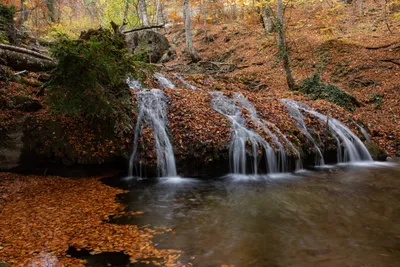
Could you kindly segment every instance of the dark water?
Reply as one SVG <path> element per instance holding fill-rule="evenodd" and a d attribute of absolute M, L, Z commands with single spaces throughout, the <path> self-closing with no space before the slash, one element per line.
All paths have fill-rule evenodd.
<path fill-rule="evenodd" d="M 165 179 L 157 181 L 141 180 L 104 180 L 108 184 L 130 189 L 129 193 L 120 196 L 119 200 L 126 204 L 129 211 L 144 211 L 142 215 L 112 219 L 113 223 L 159 226 L 172 228 L 174 233 L 158 236 L 156 241 L 160 248 L 172 248 L 184 250 L 183 262 L 190 261 L 196 266 L 220 266 L 224 264 L 241 266 L 400 266 L 400 167 L 370 167 L 360 166 L 333 168 L 291 175 L 226 177 L 209 180 L 173 179 Z"/>

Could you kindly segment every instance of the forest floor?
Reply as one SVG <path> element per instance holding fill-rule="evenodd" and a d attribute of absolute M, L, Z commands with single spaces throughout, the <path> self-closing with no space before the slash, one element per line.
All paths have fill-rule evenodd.
<path fill-rule="evenodd" d="M 293 13 L 289 22 L 287 32 L 294 75 L 299 85 L 303 80 L 319 70 L 323 82 L 335 85 L 357 99 L 360 106 L 347 115 L 362 125 L 366 126 L 374 141 L 392 157 L 400 151 L 400 22 L 395 20 L 390 22 L 391 34 L 383 20 L 375 20 L 377 10 L 370 10 L 362 20 L 349 21 L 346 28 L 338 29 L 331 35 L 321 34 L 321 22 L 311 17 L 304 19 L 304 14 Z M 203 25 L 196 25 L 194 29 L 194 44 L 203 62 L 197 66 L 216 64 L 220 71 L 200 76 L 199 72 L 204 72 L 204 68 L 189 67 L 190 59 L 185 53 L 185 41 L 182 28 L 176 28 L 168 31 L 167 36 L 177 51 L 178 57 L 164 66 L 173 72 L 187 72 L 186 78 L 198 86 L 207 90 L 247 92 L 253 94 L 253 98 L 263 98 L 268 95 L 269 99 L 294 98 L 302 101 L 311 100 L 309 96 L 290 91 L 287 87 L 283 68 L 277 59 L 276 35 L 266 35 L 260 25 L 248 25 L 238 22 L 227 24 L 207 26 L 207 38 L 204 33 Z M 318 108 L 318 102 L 309 101 L 311 106 Z M 326 106 L 326 102 L 322 101 L 319 106 Z M 200 79 L 204 82 L 196 84 Z"/>
<path fill-rule="evenodd" d="M 212 110 L 210 91 L 220 91 L 228 95 L 239 92 L 246 96 L 255 106 L 260 115 L 276 125 L 293 143 L 298 143 L 295 124 L 288 114 L 287 109 L 279 102 L 279 98 L 290 98 L 304 102 L 321 112 L 337 117 L 357 132 L 357 127 L 351 119 L 366 125 L 373 140 L 392 157 L 400 152 L 400 25 L 398 21 L 391 24 L 391 34 L 382 22 L 376 27 L 368 23 L 369 15 L 356 25 L 362 25 L 331 36 L 321 36 L 319 25 L 309 21 L 297 20 L 295 15 L 289 23 L 288 36 L 294 75 L 299 83 L 319 69 L 324 82 L 334 84 L 356 98 L 361 105 L 350 112 L 324 100 L 314 100 L 303 94 L 288 90 L 283 69 L 277 62 L 277 49 L 274 35 L 265 35 L 259 25 L 247 25 L 238 22 L 209 26 L 206 39 L 201 25 L 195 26 L 194 43 L 203 63 L 191 65 L 184 51 L 184 36 L 180 27 L 168 30 L 167 35 L 179 55 L 177 59 L 164 65 L 168 77 L 179 83 L 172 73 L 182 73 L 187 80 L 203 90 L 190 90 L 182 88 L 164 90 L 170 98 L 169 125 L 173 134 L 173 144 L 178 159 L 195 155 L 200 158 L 215 155 L 204 149 L 205 144 L 217 152 L 226 148 L 230 140 L 230 128 L 225 117 Z M 106 186 L 99 181 L 99 177 L 83 179 L 72 179 L 44 176 L 25 176 L 8 173 L 0 173 L 0 259 L 15 266 L 42 266 L 46 263 L 52 266 L 83 266 L 83 261 L 69 257 L 66 252 L 70 246 L 95 252 L 126 252 L 133 262 L 138 261 L 150 262 L 155 259 L 154 265 L 183 266 L 176 262 L 180 252 L 172 250 L 159 250 L 152 241 L 153 237 L 171 229 L 163 230 L 111 224 L 106 222 L 109 216 L 123 214 L 123 206 L 115 201 L 116 195 L 125 191 Z M 12 97 L 30 95 L 46 109 L 39 111 L 38 116 L 47 115 L 45 97 L 35 97 L 40 86 L 34 84 L 38 78 L 29 76 L 24 85 L 13 81 L 10 88 L 1 88 L 4 97 L 1 101 L 8 101 Z M 0 126 L 5 127 L 24 117 L 29 111 L 23 107 L 0 113 Z M 82 129 L 75 123 L 76 143 L 81 143 Z M 154 160 L 157 156 L 151 151 L 146 155 Z M 146 136 L 151 140 L 151 133 Z"/>

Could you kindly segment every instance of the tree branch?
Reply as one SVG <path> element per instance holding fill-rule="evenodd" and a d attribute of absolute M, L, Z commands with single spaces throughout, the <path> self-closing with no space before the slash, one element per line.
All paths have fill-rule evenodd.
<path fill-rule="evenodd" d="M 127 33 L 139 31 L 144 30 L 158 28 L 164 28 L 165 25 L 163 24 L 159 24 L 161 25 L 153 25 L 140 27 L 134 28 L 127 30 L 122 31 L 123 34 L 127 34 Z"/>

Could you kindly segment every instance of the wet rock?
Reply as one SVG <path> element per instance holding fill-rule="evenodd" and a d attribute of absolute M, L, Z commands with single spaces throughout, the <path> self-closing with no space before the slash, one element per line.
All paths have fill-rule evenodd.
<path fill-rule="evenodd" d="M 36 114 L 26 118 L 22 124 L 23 132 L 22 141 L 23 145 L 22 154 L 20 160 L 21 164 L 27 166 L 35 164 L 35 162 L 47 164 L 60 163 L 66 166 L 77 165 L 90 165 L 109 164 L 124 160 L 123 158 L 127 157 L 128 149 L 126 149 L 124 142 L 125 138 L 119 138 L 114 132 L 112 128 L 100 126 L 98 128 L 88 129 L 88 123 L 84 121 L 75 121 L 72 127 L 70 121 L 56 116 L 43 118 L 40 114 Z M 131 132 L 126 134 L 131 137 Z M 93 125 L 99 125 L 95 121 Z M 102 148 L 101 151 L 96 148 Z"/>
<path fill-rule="evenodd" d="M 379 146 L 375 143 L 371 141 L 369 141 L 365 143 L 366 148 L 367 148 L 371 155 L 374 160 L 383 161 L 385 161 L 387 158 L 387 153 L 379 148 Z"/>
<path fill-rule="evenodd" d="M 147 62 L 155 63 L 160 61 L 164 54 L 169 50 L 170 46 L 168 39 L 163 35 L 154 31 L 146 30 L 147 31 L 134 32 L 126 34 L 126 38 L 127 46 L 131 53 L 142 57 Z"/>
<path fill-rule="evenodd" d="M 400 157 L 397 156 L 393 158 L 391 157 L 387 157 L 386 161 L 394 163 L 396 163 L 400 164 Z"/>
<path fill-rule="evenodd" d="M 21 126 L 15 125 L 17 126 L 11 127 L 8 129 L 1 129 L 0 134 L 1 134 L 0 141 L 0 169 L 7 170 L 18 166 L 20 161 L 21 156 L 23 147 L 22 139 L 23 133 Z M 0 266 L 1 267 L 1 263 Z"/>

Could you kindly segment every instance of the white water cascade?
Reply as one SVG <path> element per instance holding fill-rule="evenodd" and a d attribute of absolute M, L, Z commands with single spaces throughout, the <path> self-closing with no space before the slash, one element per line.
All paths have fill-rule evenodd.
<path fill-rule="evenodd" d="M 337 143 L 338 149 L 337 162 L 344 162 L 351 161 L 349 162 L 372 161 L 373 159 L 365 146 L 359 138 L 346 126 L 339 121 L 333 118 L 330 118 L 314 110 L 310 107 L 302 103 L 293 100 L 281 99 L 281 102 L 288 108 L 289 112 L 297 121 L 299 129 L 306 135 L 309 140 L 313 142 L 316 149 L 322 160 L 323 165 L 323 159 L 321 151 L 319 147 L 307 129 L 302 112 L 305 112 L 318 118 L 321 124 L 328 122 L 328 127 Z M 342 151 L 342 145 L 344 149 Z"/>
<path fill-rule="evenodd" d="M 316 166 L 325 164 L 323 155 L 321 150 L 319 146 L 308 130 L 304 119 L 305 119 L 304 115 L 301 112 L 297 107 L 296 105 L 291 105 L 292 101 L 291 100 L 281 99 L 280 101 L 286 106 L 288 110 L 290 115 L 296 120 L 298 129 L 302 132 L 313 145 L 316 153 L 315 164 Z"/>
<path fill-rule="evenodd" d="M 235 100 L 245 109 L 249 112 L 252 121 L 262 129 L 266 134 L 270 136 L 275 145 L 275 146 L 279 148 L 278 158 L 278 164 L 283 172 L 289 171 L 289 168 L 287 158 L 287 154 L 285 148 L 280 141 L 276 134 L 275 134 L 268 128 L 270 127 L 274 129 L 274 131 L 280 135 L 291 150 L 295 153 L 297 157 L 296 164 L 296 168 L 297 170 L 301 168 L 301 155 L 299 151 L 286 137 L 279 129 L 277 126 L 270 122 L 260 118 L 257 114 L 257 112 L 253 104 L 246 98 L 241 94 L 235 92 Z"/>
<path fill-rule="evenodd" d="M 198 88 L 190 83 L 184 79 L 184 77 L 178 74 L 175 74 L 175 77 L 181 81 L 186 87 L 192 90 L 197 90 Z"/>
<path fill-rule="evenodd" d="M 214 110 L 215 110 L 229 119 L 232 125 L 232 138 L 230 148 L 230 152 L 231 170 L 236 174 L 246 174 L 247 157 L 246 144 L 249 143 L 251 147 L 252 163 L 253 174 L 257 174 L 259 166 L 259 160 L 264 153 L 266 164 L 270 173 L 274 173 L 287 170 L 286 152 L 276 135 L 271 132 L 266 125 L 265 121 L 260 119 L 257 115 L 254 107 L 245 97 L 237 93 L 233 99 L 224 96 L 222 92 L 213 92 L 211 104 Z M 279 149 L 279 156 L 275 154 L 275 152 L 267 141 L 261 137 L 258 133 L 246 127 L 246 121 L 242 115 L 242 111 L 237 104 L 241 105 L 245 109 L 251 114 L 251 118 L 254 123 L 259 124 L 266 133 L 270 135 L 273 141 Z"/>
<path fill-rule="evenodd" d="M 167 133 L 167 124 L 168 116 L 167 97 L 160 89 L 148 90 L 138 91 L 136 94 L 138 98 L 138 116 L 134 134 L 134 145 L 132 154 L 130 159 L 129 170 L 129 176 L 133 176 L 133 171 L 138 155 L 138 143 L 144 123 L 152 130 L 155 142 L 155 146 L 157 157 L 157 163 L 159 175 L 163 177 L 173 177 L 177 176 L 175 160 L 173 149 Z"/>
<path fill-rule="evenodd" d="M 128 85 L 130 89 L 134 90 L 138 90 L 142 89 L 142 87 L 141 83 L 137 80 L 131 77 L 128 77 L 126 80 L 126 84 Z"/>
<path fill-rule="evenodd" d="M 157 80 L 159 84 L 159 88 L 164 89 L 171 89 L 176 88 L 172 81 L 171 81 L 163 75 L 160 73 L 155 73 L 154 76 Z"/>

